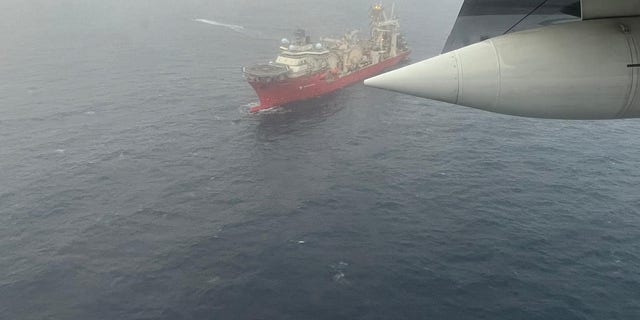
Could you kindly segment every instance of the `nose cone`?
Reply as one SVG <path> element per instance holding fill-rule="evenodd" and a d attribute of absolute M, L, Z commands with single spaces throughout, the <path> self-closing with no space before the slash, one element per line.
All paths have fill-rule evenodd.
<path fill-rule="evenodd" d="M 372 87 L 389 90 L 412 95 L 452 103 L 457 103 L 459 92 L 459 67 L 457 59 L 454 54 L 448 53 L 389 72 L 371 78 L 364 81 L 365 85 Z"/>
<path fill-rule="evenodd" d="M 445 102 L 494 111 L 499 92 L 500 70 L 497 50 L 490 39 L 464 48 L 431 58 L 415 64 L 371 78 L 365 81 L 366 85 Z"/>

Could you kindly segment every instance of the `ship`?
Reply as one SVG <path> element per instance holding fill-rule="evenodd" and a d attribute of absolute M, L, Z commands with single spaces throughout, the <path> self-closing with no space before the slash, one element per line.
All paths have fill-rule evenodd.
<path fill-rule="evenodd" d="M 394 14 L 394 7 L 388 14 L 381 4 L 374 4 L 370 10 L 370 33 L 367 39 L 362 39 L 360 32 L 356 30 L 348 32 L 339 38 L 320 38 L 318 42 L 311 41 L 311 37 L 302 29 L 295 30 L 292 40 L 285 38 L 281 40 L 280 51 L 276 59 L 267 63 L 260 63 L 243 68 L 243 75 L 255 91 L 259 99 L 259 104 L 250 108 L 251 113 L 321 96 L 376 75 L 395 66 L 409 57 L 410 49 L 400 30 L 399 20 Z"/>

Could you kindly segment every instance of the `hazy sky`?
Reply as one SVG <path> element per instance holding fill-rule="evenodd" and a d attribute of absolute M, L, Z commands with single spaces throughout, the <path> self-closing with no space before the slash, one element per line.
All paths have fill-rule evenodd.
<path fill-rule="evenodd" d="M 197 18 L 204 18 L 261 30 L 268 28 L 279 28 L 284 31 L 297 27 L 305 27 L 319 33 L 341 32 L 345 28 L 366 28 L 366 9 L 374 2 L 367 0 L 344 1 L 338 0 L 310 1 L 286 0 L 255 1 L 251 0 L 218 0 L 214 1 L 196 0 L 173 1 L 165 0 L 63 0 L 56 1 L 40 0 L 5 0 L 0 3 L 0 40 L 5 54 L 21 47 L 28 48 L 30 41 L 40 41 L 43 36 L 73 45 L 86 40 L 86 35 L 103 36 L 107 34 L 113 37 L 143 37 L 155 33 L 172 32 L 168 27 L 176 22 Z M 423 47 L 423 42 L 444 41 L 453 24 L 462 1 L 412 0 L 395 1 L 396 11 L 401 17 L 404 30 L 413 43 Z M 309 12 L 318 19 L 309 20 Z"/>

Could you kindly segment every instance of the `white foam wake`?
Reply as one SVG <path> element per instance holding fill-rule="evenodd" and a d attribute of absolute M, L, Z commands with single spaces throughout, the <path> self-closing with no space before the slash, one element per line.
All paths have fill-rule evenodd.
<path fill-rule="evenodd" d="M 224 27 L 240 33 L 246 34 L 247 33 L 246 29 L 242 26 L 238 25 L 230 24 L 223 23 L 211 20 L 203 19 L 194 19 L 194 21 L 200 22 L 216 26 Z"/>

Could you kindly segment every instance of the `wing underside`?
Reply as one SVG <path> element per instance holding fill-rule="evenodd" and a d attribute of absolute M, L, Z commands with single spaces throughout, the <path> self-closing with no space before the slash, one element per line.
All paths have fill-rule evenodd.
<path fill-rule="evenodd" d="M 640 16 L 640 0 L 505 0 L 465 0 L 462 6 L 455 24 L 444 47 L 443 52 L 447 52 L 478 42 L 497 36 L 512 32 L 525 30 L 573 20 L 586 20 L 619 17 Z"/>
<path fill-rule="evenodd" d="M 506 33 L 524 30 L 571 20 L 578 20 L 581 15 L 581 1 L 570 0 L 465 0 L 462 6 L 455 24 L 444 47 L 443 52 L 447 52 Z"/>

